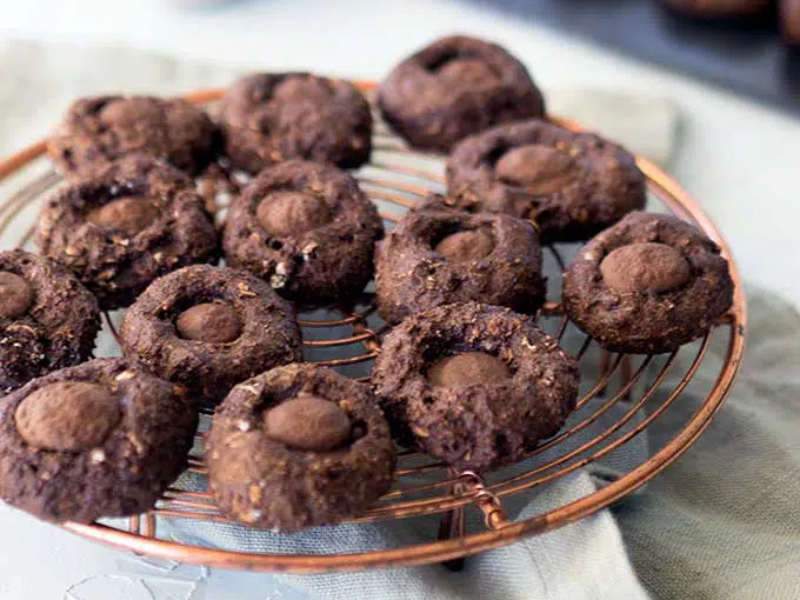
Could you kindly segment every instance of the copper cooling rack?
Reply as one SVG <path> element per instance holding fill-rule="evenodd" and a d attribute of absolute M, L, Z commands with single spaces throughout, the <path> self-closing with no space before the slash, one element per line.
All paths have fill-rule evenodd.
<path fill-rule="evenodd" d="M 645 158 L 638 158 L 638 165 L 647 176 L 652 208 L 657 204 L 701 228 L 719 244 L 730 265 L 735 287 L 734 305 L 706 338 L 664 357 L 630 356 L 601 352 L 591 339 L 581 334 L 562 316 L 559 302 L 550 301 L 538 316 L 540 323 L 563 341 L 566 349 L 580 359 L 585 389 L 575 412 L 564 430 L 532 452 L 529 460 L 510 473 L 501 472 L 482 477 L 472 472 L 455 472 L 439 462 L 408 452 L 400 453 L 396 486 L 365 514 L 347 523 L 422 519 L 433 528 L 429 541 L 399 547 L 380 547 L 352 554 L 271 554 L 243 552 L 224 547 L 210 547 L 175 541 L 162 534 L 162 522 L 178 527 L 187 521 L 225 522 L 206 489 L 170 487 L 153 511 L 127 520 L 124 525 L 64 523 L 63 527 L 79 535 L 143 554 L 190 563 L 237 569 L 312 573 L 453 561 L 563 526 L 591 514 L 632 493 L 685 452 L 708 425 L 730 388 L 743 355 L 746 319 L 744 297 L 739 275 L 725 242 L 707 216 L 674 180 Z M 366 193 L 377 202 L 389 227 L 420 197 L 443 188 L 443 158 L 410 151 L 378 121 L 372 163 L 357 174 Z M 515 520 L 507 509 L 509 501 L 524 494 L 530 495 L 582 469 L 591 468 L 630 444 L 639 443 L 658 418 L 679 404 L 687 387 L 696 384 L 692 397 L 698 398 L 666 443 L 648 449 L 646 458 L 604 479 L 595 491 L 529 518 Z M 362 364 L 362 375 L 379 351 L 387 327 L 377 320 L 369 293 L 354 311 L 331 311 L 300 316 L 308 359 L 348 371 Z M 0 232 L 8 244 L 30 246 L 37 203 L 61 181 L 44 159 L 45 145 L 41 141 L 0 163 Z M 723 362 L 704 369 L 703 383 L 692 380 L 707 356 L 712 337 L 727 348 Z M 200 475 L 206 473 L 200 432 L 196 451 L 189 460 L 188 471 Z M 218 100 L 221 90 L 204 90 L 188 96 L 198 104 Z M 557 272 L 570 247 L 550 247 L 549 252 Z M 467 527 L 468 510 L 483 516 L 481 528 Z M 550 277 L 549 298 L 561 286 L 558 277 Z M 369 93 L 375 84 L 364 81 L 360 86 Z M 113 318 L 106 314 L 107 325 L 113 335 Z M 561 124 L 577 130 L 579 126 L 559 119 Z"/>

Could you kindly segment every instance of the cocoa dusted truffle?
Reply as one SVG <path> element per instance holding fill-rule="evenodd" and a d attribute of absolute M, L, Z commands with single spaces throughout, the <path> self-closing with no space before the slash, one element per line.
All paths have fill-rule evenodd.
<path fill-rule="evenodd" d="M 182 471 L 196 431 L 198 416 L 184 388 L 159 379 L 119 359 L 96 359 L 75 367 L 60 370 L 33 381 L 5 397 L 0 406 L 0 497 L 10 504 L 46 520 L 88 523 L 99 518 L 135 515 L 152 508 L 164 490 Z"/>
<path fill-rule="evenodd" d="M 568 266 L 563 279 L 563 303 L 565 312 L 575 324 L 609 350 L 636 353 L 659 353 L 670 352 L 708 332 L 732 304 L 733 286 L 727 263 L 716 244 L 695 227 L 673 216 L 635 212 L 591 240 Z"/>
<path fill-rule="evenodd" d="M 615 223 L 630 211 L 643 208 L 646 202 L 645 177 L 636 165 L 635 157 L 619 146 L 594 134 L 572 131 L 553 124 L 537 120 L 529 120 L 497 127 L 466 139 L 454 148 L 447 161 L 448 197 L 442 202 L 448 207 L 470 212 L 505 213 L 537 222 L 544 243 L 584 240 Z"/>
<path fill-rule="evenodd" d="M 268 369 L 301 359 L 300 334 L 293 307 L 282 299 L 264 282 L 244 271 L 205 265 L 195 265 L 177 271 L 155 281 L 126 312 L 120 331 L 122 349 L 129 360 L 144 366 L 160 377 L 185 386 L 196 400 L 207 403 L 219 403 L 234 385 Z"/>
<path fill-rule="evenodd" d="M 53 261 L 19 250 L 0 252 L 0 396 L 52 371 L 80 363 L 90 358 L 100 327 L 100 313 L 96 299 L 75 277 Z"/>
<path fill-rule="evenodd" d="M 349 517 L 358 516 L 388 490 L 392 483 L 396 457 L 389 430 L 369 386 L 344 377 L 329 369 L 311 365 L 287 365 L 265 373 L 236 386 L 216 411 L 208 439 L 209 486 L 221 510 L 234 519 L 255 527 L 286 531 L 337 523 Z"/>
<path fill-rule="evenodd" d="M 520 460 L 542 440 L 553 435 L 561 428 L 576 402 L 579 379 L 577 363 L 565 354 L 554 339 L 539 328 L 532 319 L 504 308 L 473 303 L 441 306 L 411 315 L 387 335 L 377 360 L 372 377 L 376 392 L 398 441 L 439 459 L 456 468 L 483 471 Z"/>

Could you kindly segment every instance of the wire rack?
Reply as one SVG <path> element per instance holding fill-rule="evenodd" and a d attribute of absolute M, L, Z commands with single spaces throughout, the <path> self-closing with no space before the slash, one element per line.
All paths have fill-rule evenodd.
<path fill-rule="evenodd" d="M 734 305 L 707 337 L 666 356 L 631 356 L 607 353 L 571 325 L 556 300 L 546 303 L 537 318 L 580 361 L 584 385 L 578 407 L 561 433 L 541 444 L 516 468 L 482 476 L 470 471 L 457 472 L 436 461 L 408 451 L 400 453 L 395 486 L 371 510 L 347 523 L 360 523 L 419 519 L 432 528 L 430 540 L 400 547 L 378 547 L 352 554 L 264 554 L 176 541 L 162 534 L 162 523 L 178 526 L 189 521 L 226 522 L 206 489 L 170 487 L 152 511 L 120 523 L 92 524 L 63 523 L 63 527 L 84 537 L 156 557 L 225 568 L 306 573 L 350 570 L 442 562 L 455 569 L 464 557 L 563 526 L 591 514 L 635 491 L 686 451 L 707 426 L 729 390 L 743 355 L 746 319 L 742 284 L 729 250 L 710 220 L 676 182 L 646 159 L 638 158 L 653 200 L 680 217 L 699 226 L 718 243 L 730 264 L 735 286 Z M 389 228 L 418 198 L 443 189 L 443 158 L 410 151 L 377 120 L 372 163 L 357 173 L 364 190 L 378 205 Z M 301 315 L 306 358 L 364 378 L 388 328 L 376 316 L 371 294 L 367 293 L 356 309 Z M 701 399 L 675 427 L 668 441 L 647 449 L 645 458 L 601 478 L 597 490 L 525 519 L 514 518 L 507 507 L 515 498 L 526 497 L 581 470 L 592 468 L 635 443 L 642 445 L 643 433 L 680 401 L 688 385 L 697 384 L 692 397 Z M 0 163 L 0 233 L 13 244 L 30 247 L 38 202 L 61 181 L 43 158 L 46 145 L 41 141 Z M 723 362 L 712 365 L 713 376 L 692 382 L 705 358 L 713 337 L 726 348 Z M 186 470 L 201 482 L 204 474 L 203 426 Z M 560 274 L 571 247 L 548 247 L 553 270 Z M 188 97 L 198 103 L 212 103 L 221 96 L 221 90 L 203 90 Z M 555 298 L 561 281 L 551 276 L 549 297 Z M 476 528 L 466 519 L 470 510 L 483 517 Z M 107 331 L 115 336 L 114 318 L 106 314 Z M 360 82 L 361 89 L 371 93 L 374 83 Z M 554 119 L 569 128 L 580 129 L 576 124 Z"/>

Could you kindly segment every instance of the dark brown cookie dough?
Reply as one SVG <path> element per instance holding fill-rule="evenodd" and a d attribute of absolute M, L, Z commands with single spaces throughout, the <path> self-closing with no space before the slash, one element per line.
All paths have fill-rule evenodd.
<path fill-rule="evenodd" d="M 126 312 L 121 328 L 121 346 L 128 359 L 144 366 L 160 377 L 184 385 L 196 400 L 204 402 L 220 402 L 234 385 L 268 369 L 301 359 L 299 330 L 292 307 L 273 292 L 267 284 L 248 273 L 228 268 L 196 265 L 181 269 L 155 281 Z"/>
<path fill-rule="evenodd" d="M 519 312 L 532 314 L 542 305 L 545 294 L 545 281 L 542 275 L 542 257 L 537 232 L 530 223 L 507 215 L 487 214 L 470 215 L 466 213 L 413 211 L 378 245 L 376 252 L 376 277 L 378 313 L 390 324 L 398 323 L 411 314 L 446 304 L 474 301 L 510 307 Z"/>
<path fill-rule="evenodd" d="M 142 154 L 123 159 L 88 177 L 75 180 L 52 196 L 43 207 L 38 230 L 38 242 L 41 253 L 67 266 L 99 299 L 101 308 L 112 309 L 129 305 L 155 278 L 188 264 L 214 261 L 218 255 L 218 241 L 215 227 L 191 181 L 186 175 L 164 163 Z"/>
<path fill-rule="evenodd" d="M 624 218 L 621 222 L 592 239 L 569 265 L 563 280 L 563 303 L 565 312 L 576 325 L 595 339 L 603 347 L 612 351 L 650 354 L 669 352 L 705 334 L 732 304 L 733 284 L 726 261 L 715 244 L 699 230 L 673 216 L 635 212 Z"/>
<path fill-rule="evenodd" d="M 359 294 L 372 277 L 374 242 L 382 236 L 383 228 L 377 210 L 360 189 L 356 180 L 346 173 L 332 166 L 302 161 L 288 161 L 266 169 L 248 185 L 242 194 L 234 199 L 229 210 L 223 238 L 223 246 L 227 265 L 248 270 L 266 281 L 283 296 L 305 305 L 320 306 L 348 300 Z"/>
<path fill-rule="evenodd" d="M 235 82 L 227 91 L 221 102 L 220 117 L 224 133 L 226 153 L 236 167 L 253 174 L 260 172 L 263 168 L 288 159 L 300 159 L 333 164 L 343 168 L 354 168 L 368 162 L 371 150 L 372 118 L 368 102 L 353 84 L 345 80 L 324 78 L 305 73 L 251 74 Z"/>
<path fill-rule="evenodd" d="M 395 464 L 395 449 L 386 423 L 369 386 L 344 377 L 329 369 L 316 366 L 296 364 L 278 368 L 236 386 L 216 412 L 208 440 L 207 458 L 209 471 L 209 486 L 221 510 L 234 519 L 255 527 L 286 531 L 336 523 L 361 513 L 391 487 Z"/>
<path fill-rule="evenodd" d="M 529 318 L 500 307 L 469 303 L 447 305 L 410 316 L 387 335 L 376 363 L 373 376 L 376 392 L 397 438 L 402 444 L 414 447 L 460 469 L 483 471 L 519 460 L 541 440 L 556 433 L 575 406 L 579 379 L 577 364 L 560 349 L 556 340 L 545 333 Z"/>
<path fill-rule="evenodd" d="M 414 147 L 446 152 L 461 139 L 496 125 L 529 118 L 544 117 L 544 101 L 540 92 L 531 79 L 524 65 L 498 45 L 465 36 L 453 36 L 440 39 L 412 55 L 396 66 L 378 88 L 377 97 L 379 107 L 386 121 Z"/>
<path fill-rule="evenodd" d="M 5 394 L 48 372 L 81 363 L 90 357 L 100 328 L 100 315 L 96 299 L 74 276 L 49 259 L 38 257 L 22 250 L 0 251 L 0 397 Z"/>
<path fill-rule="evenodd" d="M 522 218 L 534 220 L 539 226 L 543 243 L 583 240 L 613 224 L 630 211 L 644 207 L 646 200 L 645 178 L 636 165 L 635 158 L 618 145 L 590 133 L 578 133 L 537 119 L 498 127 L 464 140 L 453 151 L 447 161 L 448 204 L 463 210 L 506 213 Z"/>
<path fill-rule="evenodd" d="M 208 115 L 200 108 L 183 99 L 166 99 L 144 96 L 102 96 L 78 100 L 69 108 L 61 123 L 48 139 L 48 154 L 60 170 L 69 176 L 84 174 L 106 166 L 113 161 L 133 153 L 146 153 L 192 175 L 198 174 L 215 158 L 218 148 L 218 131 Z"/>
<path fill-rule="evenodd" d="M 81 365 L 61 370 L 35 380 L 6 397 L 0 405 L 0 496 L 8 503 L 47 520 L 89 522 L 102 517 L 116 517 L 138 514 L 151 508 L 165 488 L 181 473 L 192 445 L 198 418 L 183 389 L 130 366 L 121 359 L 97 359 Z"/>
<path fill-rule="evenodd" d="M 734 18 L 751 17 L 765 11 L 770 6 L 770 0 L 661 0 L 665 5 L 671 9 L 690 16 L 700 18 Z"/>

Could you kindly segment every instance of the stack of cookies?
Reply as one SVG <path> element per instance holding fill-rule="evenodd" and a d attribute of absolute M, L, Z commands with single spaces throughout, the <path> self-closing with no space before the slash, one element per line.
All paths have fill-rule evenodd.
<path fill-rule="evenodd" d="M 351 172 L 371 160 L 373 119 L 368 100 L 350 82 L 303 73 L 253 74 L 232 84 L 213 116 L 181 99 L 108 96 L 77 100 L 48 141 L 49 156 L 68 181 L 43 206 L 38 229 L 39 257 L 19 251 L 0 252 L 0 497 L 44 519 L 84 521 L 148 511 L 186 465 L 202 407 L 216 408 L 205 451 L 210 490 L 223 514 L 252 526 L 284 531 L 329 524 L 360 514 L 392 486 L 397 444 L 423 452 L 457 469 L 483 472 L 519 460 L 562 427 L 576 404 L 579 381 L 577 361 L 535 323 L 548 294 L 542 270 L 542 244 L 586 242 L 563 276 L 563 309 L 572 321 L 609 351 L 667 353 L 706 333 L 731 304 L 733 284 L 718 246 L 695 228 L 673 217 L 645 213 L 645 179 L 628 151 L 594 134 L 572 132 L 547 120 L 544 99 L 524 66 L 499 45 L 460 35 L 439 40 L 402 61 L 377 88 L 376 104 L 385 121 L 414 149 L 447 154 L 447 193 L 424 198 L 390 233 Z M 297 309 L 352 306 L 374 278 L 378 313 L 394 329 L 386 336 L 369 383 L 353 381 L 329 369 L 303 363 Z M 123 358 L 91 359 L 102 311 L 126 309 L 119 334 Z M 224 222 L 215 224 L 213 197 L 221 187 L 233 194 Z"/>

